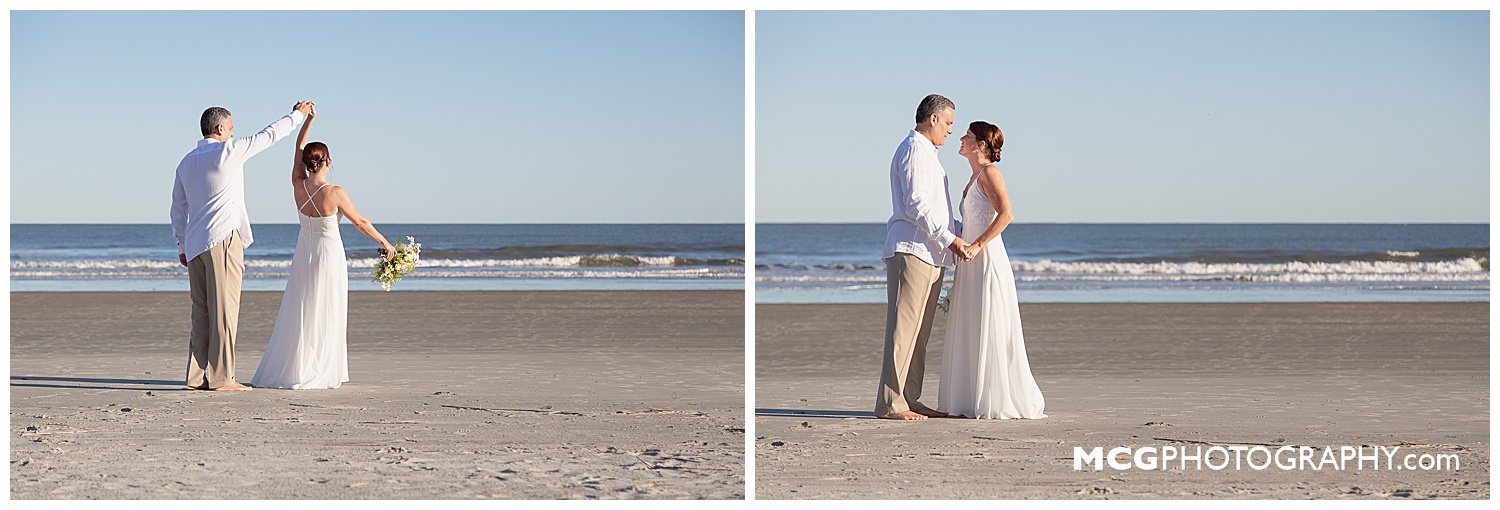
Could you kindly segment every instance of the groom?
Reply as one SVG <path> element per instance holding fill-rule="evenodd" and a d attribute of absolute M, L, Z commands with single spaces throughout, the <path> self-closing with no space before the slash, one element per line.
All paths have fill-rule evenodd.
<path fill-rule="evenodd" d="M 237 382 L 235 375 L 234 350 L 243 270 L 243 249 L 253 242 L 244 197 L 243 164 L 250 158 L 290 134 L 297 123 L 302 122 L 313 106 L 311 101 L 295 103 L 292 112 L 250 137 L 233 138 L 234 124 L 229 111 L 220 107 L 207 108 L 200 117 L 201 140 L 181 161 L 176 170 L 170 215 L 181 264 L 188 267 L 192 302 L 192 325 L 186 383 L 192 389 L 219 391 L 242 391 L 251 389 Z"/>
<path fill-rule="evenodd" d="M 937 156 L 937 150 L 951 133 L 954 119 L 954 103 L 941 95 L 931 94 L 921 100 L 916 113 L 916 125 L 898 147 L 891 162 L 890 179 L 893 213 L 889 220 L 883 258 L 887 268 L 888 305 L 881 381 L 874 414 L 881 419 L 916 420 L 945 415 L 919 402 L 924 374 L 926 349 L 942 284 L 943 268 L 952 265 L 955 256 L 961 256 L 967 243 L 954 233 L 958 228 L 952 217 L 947 178 Z"/>

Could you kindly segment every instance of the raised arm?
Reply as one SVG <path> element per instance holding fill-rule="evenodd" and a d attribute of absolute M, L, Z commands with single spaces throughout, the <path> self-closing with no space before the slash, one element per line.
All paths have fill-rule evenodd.
<path fill-rule="evenodd" d="M 1013 221 L 1012 209 L 1003 177 L 995 166 L 991 165 L 986 167 L 977 184 L 979 185 L 998 215 L 986 229 L 972 244 L 974 250 L 978 249 L 1001 234 L 1004 229 Z"/>
<path fill-rule="evenodd" d="M 311 108 L 311 102 L 299 102 L 294 107 L 293 111 L 274 122 L 252 136 L 233 139 L 226 143 L 226 151 L 232 156 L 241 160 L 246 159 L 268 148 L 291 133 L 296 124 L 304 119 L 307 113 Z"/>
<path fill-rule="evenodd" d="M 338 211 L 342 212 L 359 231 L 379 243 L 386 251 L 386 260 L 394 258 L 395 253 L 393 247 L 367 218 L 363 217 L 357 210 L 345 190 L 338 186 L 331 186 L 335 205 Z"/>
<path fill-rule="evenodd" d="M 310 109 L 296 139 L 294 150 L 294 161 L 292 167 L 291 181 L 294 187 L 300 185 L 303 180 L 307 177 L 302 158 L 303 154 L 303 149 L 308 140 L 311 126 L 316 115 L 315 108 Z"/>

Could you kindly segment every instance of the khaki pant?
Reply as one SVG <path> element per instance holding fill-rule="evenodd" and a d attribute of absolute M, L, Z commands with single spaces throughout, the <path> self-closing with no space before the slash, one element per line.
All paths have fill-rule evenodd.
<path fill-rule="evenodd" d="M 190 356 L 187 368 L 186 383 L 190 388 L 215 389 L 236 382 L 235 373 L 234 348 L 243 273 L 243 243 L 236 229 L 226 238 L 188 263 L 192 303 L 192 326 L 190 342 Z"/>
<path fill-rule="evenodd" d="M 943 269 L 929 264 L 910 254 L 898 253 L 886 260 L 888 304 L 886 330 L 880 387 L 875 406 L 875 414 L 882 415 L 904 411 L 915 411 L 927 408 L 919 402 L 925 370 L 925 354 L 941 289 Z"/>

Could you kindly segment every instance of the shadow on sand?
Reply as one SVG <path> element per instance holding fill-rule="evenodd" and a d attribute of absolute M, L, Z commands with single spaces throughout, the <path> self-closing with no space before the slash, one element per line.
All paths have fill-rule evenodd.
<path fill-rule="evenodd" d="M 192 391 L 180 380 L 121 379 L 117 378 L 88 378 L 66 377 L 26 376 L 11 376 L 11 387 L 27 387 L 73 389 L 132 390 L 175 391 Z M 135 387 L 109 386 L 111 384 L 140 385 Z M 173 388 L 138 387 L 140 386 L 176 386 Z M 33 381 L 52 383 L 77 383 L 75 384 L 51 384 L 33 383 Z"/>
<path fill-rule="evenodd" d="M 777 417 L 841 419 L 850 418 L 875 419 L 871 411 L 814 410 L 808 409 L 783 409 L 755 408 L 756 417 Z"/>

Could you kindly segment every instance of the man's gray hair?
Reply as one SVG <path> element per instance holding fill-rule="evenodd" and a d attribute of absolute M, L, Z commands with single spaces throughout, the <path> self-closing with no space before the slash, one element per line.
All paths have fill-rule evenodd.
<path fill-rule="evenodd" d="M 213 133 L 216 127 L 226 124 L 231 114 L 227 109 L 220 107 L 210 107 L 203 112 L 200 121 L 200 128 L 203 136 L 207 137 Z"/>
<path fill-rule="evenodd" d="M 954 103 L 944 96 L 937 94 L 930 94 L 922 100 L 916 112 L 916 123 L 921 124 L 929 119 L 932 115 L 941 113 L 945 109 L 955 109 Z"/>

